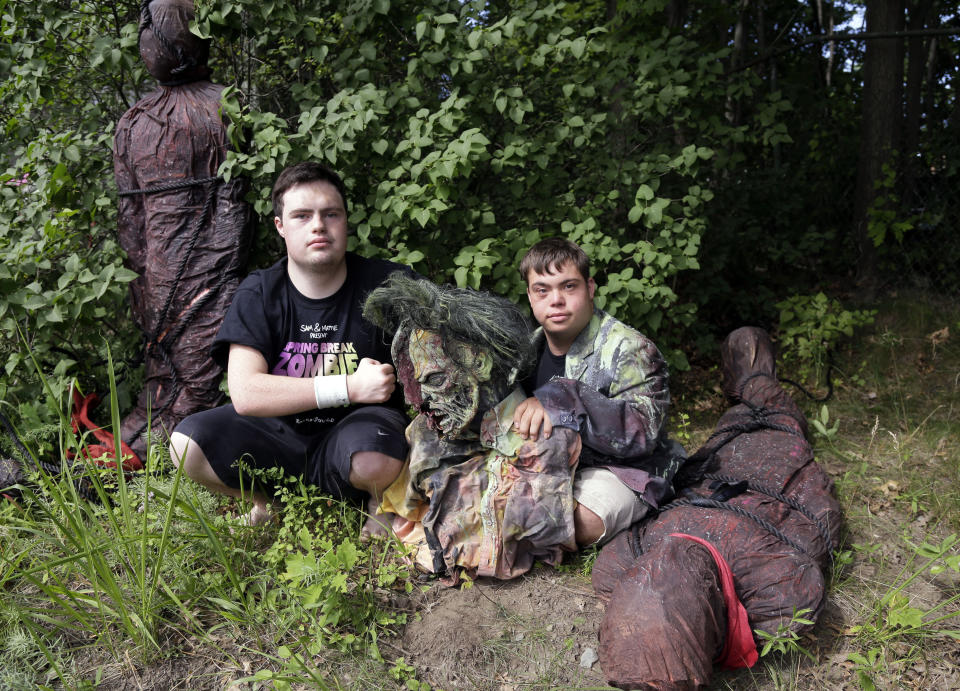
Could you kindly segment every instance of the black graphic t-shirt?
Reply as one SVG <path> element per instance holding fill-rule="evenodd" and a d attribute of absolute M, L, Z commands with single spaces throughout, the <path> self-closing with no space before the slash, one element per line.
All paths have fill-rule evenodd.
<path fill-rule="evenodd" d="M 529 396 L 537 389 L 555 377 L 565 377 L 565 368 L 566 354 L 557 356 L 552 353 L 546 343 L 544 342 L 538 358 L 537 366 L 521 384 Z"/>
<path fill-rule="evenodd" d="M 258 350 L 266 360 L 269 374 L 299 378 L 353 373 L 362 358 L 367 357 L 385 363 L 392 363 L 389 336 L 362 318 L 362 305 L 368 294 L 393 272 L 400 271 L 414 275 L 408 267 L 382 260 L 367 259 L 351 253 L 346 253 L 347 277 L 342 287 L 334 294 L 324 299 L 309 299 L 297 291 L 287 276 L 286 259 L 281 260 L 269 268 L 251 273 L 240 285 L 211 349 L 211 356 L 226 369 L 230 344 L 245 345 Z M 359 406 L 352 406 L 311 410 L 281 418 L 299 433 L 324 435 L 337 421 Z M 402 392 L 398 386 L 387 405 L 403 411 Z"/>

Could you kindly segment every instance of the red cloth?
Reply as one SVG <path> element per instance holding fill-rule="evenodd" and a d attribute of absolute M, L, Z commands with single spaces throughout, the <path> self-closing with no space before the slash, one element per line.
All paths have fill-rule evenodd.
<path fill-rule="evenodd" d="M 722 593 L 726 607 L 727 625 L 724 649 L 715 662 L 725 669 L 734 669 L 744 667 L 752 667 L 758 660 L 758 654 L 746 611 L 735 592 L 733 575 L 726 561 L 712 544 L 702 538 L 682 533 L 672 533 L 671 537 L 678 537 L 692 540 L 708 549 L 716 564 L 720 576 Z"/>
<path fill-rule="evenodd" d="M 95 425 L 90 418 L 89 411 L 98 401 L 98 397 L 92 393 L 83 398 L 76 388 L 72 388 L 73 410 L 71 418 L 71 424 L 74 432 L 80 433 L 82 427 L 91 432 L 101 444 L 87 445 L 79 454 L 109 468 L 116 467 L 116 444 L 114 436 L 108 431 Z M 121 440 L 120 445 L 122 457 L 122 466 L 125 471 L 135 471 L 143 469 L 143 465 L 141 460 L 126 443 Z M 105 457 L 113 460 L 96 460 Z M 68 452 L 68 457 L 72 456 L 72 452 Z"/>

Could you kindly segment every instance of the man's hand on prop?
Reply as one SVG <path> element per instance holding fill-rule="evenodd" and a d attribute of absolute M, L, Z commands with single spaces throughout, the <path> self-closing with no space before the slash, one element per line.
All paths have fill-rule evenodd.
<path fill-rule="evenodd" d="M 394 367 L 388 363 L 382 363 L 370 358 L 361 359 L 355 372 L 347 376 L 347 391 L 350 403 L 382 403 L 389 399 L 396 386 L 396 379 Z"/>
<path fill-rule="evenodd" d="M 534 397 L 529 397 L 517 407 L 514 416 L 514 430 L 524 439 L 538 440 L 542 431 L 543 439 L 549 439 L 552 431 L 552 424 L 541 403 Z"/>

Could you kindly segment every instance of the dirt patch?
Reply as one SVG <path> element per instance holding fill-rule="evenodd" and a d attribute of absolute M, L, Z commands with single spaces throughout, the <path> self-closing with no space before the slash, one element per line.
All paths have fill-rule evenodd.
<path fill-rule="evenodd" d="M 94 683 L 98 691 L 163 691 L 205 689 L 226 689 L 236 680 L 252 674 L 254 661 L 246 658 L 236 646 L 228 645 L 229 649 L 209 644 L 188 644 L 177 654 L 150 662 L 135 659 L 131 656 L 121 654 L 119 659 L 105 651 L 94 647 L 79 651 L 73 656 L 73 668 L 77 677 Z"/>
<path fill-rule="evenodd" d="M 416 621 L 409 623 L 398 642 L 409 662 L 415 665 L 422 680 L 445 689 L 488 689 L 492 690 L 605 687 L 599 665 L 589 662 L 596 650 L 598 628 L 604 609 L 585 578 L 541 567 L 525 577 L 508 582 L 480 580 L 465 590 L 433 586 Z"/>

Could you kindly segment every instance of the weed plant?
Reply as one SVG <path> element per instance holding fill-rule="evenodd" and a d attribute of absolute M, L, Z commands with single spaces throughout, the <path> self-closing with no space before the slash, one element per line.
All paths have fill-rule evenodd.
<path fill-rule="evenodd" d="M 847 545 L 837 552 L 828 608 L 835 610 L 833 628 L 843 634 L 834 642 L 862 690 L 900 685 L 905 672 L 915 676 L 911 684 L 926 688 L 949 686 L 935 670 L 947 670 L 960 633 L 960 555 L 956 535 L 960 526 L 960 344 L 960 310 L 954 305 L 924 296 L 895 296 L 878 308 L 875 326 L 858 340 L 856 348 L 847 347 L 836 354 L 835 395 L 826 405 L 797 397 L 809 420 L 818 459 L 832 476 L 847 519 Z M 830 632 L 830 616 L 815 629 L 821 637 Z M 809 363 L 806 370 L 815 371 L 816 363 Z"/>
<path fill-rule="evenodd" d="M 210 609 L 210 603 L 232 603 L 231 610 L 251 608 L 244 583 L 250 578 L 251 563 L 212 523 L 204 507 L 183 490 L 180 475 L 162 480 L 149 471 L 133 483 L 121 471 L 88 465 L 80 477 L 53 477 L 41 472 L 23 491 L 19 504 L 5 504 L 1 582 L 9 596 L 0 601 L 0 621 L 4 622 L 8 651 L 24 630 L 32 636 L 35 650 L 44 650 L 50 668 L 63 680 L 66 673 L 51 650 L 94 648 L 113 660 L 131 657 L 143 665 L 169 652 L 170 641 L 184 636 L 203 636 L 219 608 Z M 100 501 L 89 501 L 78 494 L 77 480 L 90 485 Z"/>
<path fill-rule="evenodd" d="M 411 572 L 392 545 L 364 546 L 358 540 L 361 515 L 352 507 L 323 497 L 297 480 L 284 480 L 278 494 L 279 523 L 266 529 L 246 527 L 229 509 L 233 502 L 216 498 L 172 470 L 162 445 L 152 444 L 145 471 L 132 477 L 105 462 L 72 463 L 67 457 L 82 457 L 86 441 L 65 433 L 59 441 L 65 472 L 54 476 L 38 468 L 19 489 L 19 500 L 0 502 L 0 584 L 6 596 L 0 600 L 0 642 L 7 662 L 0 673 L 0 688 L 25 688 L 54 682 L 72 688 L 90 683 L 75 661 L 84 656 L 102 666 L 122 662 L 144 668 L 198 645 L 215 650 L 238 667 L 251 667 L 251 680 L 270 680 L 276 689 L 298 682 L 325 689 L 322 656 L 332 649 L 371 656 L 383 665 L 376 642 L 381 632 L 404 622 L 404 615 L 387 606 L 387 592 L 412 590 Z M 110 407 L 113 429 L 119 429 L 119 411 L 113 394 Z M 70 430 L 65 415 L 61 429 Z"/>
<path fill-rule="evenodd" d="M 813 376 L 819 382 L 827 367 L 830 352 L 839 346 L 841 342 L 852 337 L 855 330 L 872 323 L 876 314 L 876 310 L 846 310 L 837 300 L 829 298 L 822 292 L 815 295 L 797 295 L 775 304 L 780 311 L 779 336 L 784 358 L 796 367 L 801 377 Z"/>

